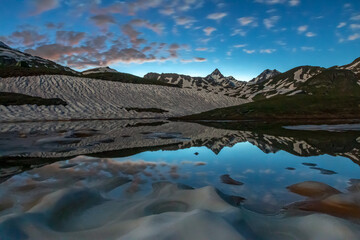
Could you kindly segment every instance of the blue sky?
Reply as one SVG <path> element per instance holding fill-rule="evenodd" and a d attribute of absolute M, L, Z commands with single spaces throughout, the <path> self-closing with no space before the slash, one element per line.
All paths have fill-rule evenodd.
<path fill-rule="evenodd" d="M 149 72 L 174 72 L 204 77 L 218 67 L 224 75 L 231 75 L 240 80 L 249 80 L 267 68 L 285 71 L 300 65 L 314 65 L 326 67 L 346 64 L 360 56 L 360 0 L 251 0 L 226 1 L 216 0 L 143 0 L 122 1 L 94 0 L 0 0 L 3 7 L 0 10 L 0 40 L 11 46 L 35 55 L 50 59 L 78 70 L 83 70 L 98 66 L 109 66 L 118 70 L 141 76 Z"/>

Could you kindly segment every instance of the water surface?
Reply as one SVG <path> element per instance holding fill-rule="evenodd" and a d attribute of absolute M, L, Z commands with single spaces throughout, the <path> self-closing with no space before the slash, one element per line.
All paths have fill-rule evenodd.
<path fill-rule="evenodd" d="M 116 239 L 120 236 L 125 239 L 195 239 L 218 239 L 226 237 L 232 239 L 340 239 L 355 239 L 359 236 L 360 202 L 360 132 L 348 127 L 337 131 L 313 127 L 309 131 L 286 129 L 280 124 L 222 122 L 218 123 L 205 122 L 201 124 L 161 120 L 135 121 L 93 121 L 59 122 L 7 123 L 0 125 L 0 158 L 1 162 L 0 205 L 0 234 L 1 238 L 36 239 L 77 239 L 98 236 L 104 239 Z"/>

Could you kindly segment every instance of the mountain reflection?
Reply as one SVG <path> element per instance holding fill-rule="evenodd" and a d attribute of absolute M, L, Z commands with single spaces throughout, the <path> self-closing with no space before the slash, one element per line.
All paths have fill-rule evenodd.
<path fill-rule="evenodd" d="M 65 122 L 19 123 L 8 123 L 0 125 L 0 143 L 1 165 L 14 165 L 18 162 L 35 164 L 61 160 L 80 155 L 87 155 L 99 157 L 121 157 L 128 156 L 145 151 L 158 150 L 173 150 L 204 146 L 212 150 L 216 155 L 225 147 L 231 147 L 238 143 L 248 142 L 254 145 L 266 153 L 275 153 L 281 150 L 299 156 L 316 156 L 324 154 L 347 157 L 359 165 L 360 159 L 360 134 L 356 131 L 337 132 L 319 131 L 305 131 L 287 130 L 278 125 L 272 126 L 256 123 L 201 123 L 203 124 L 184 122 L 156 121 L 87 121 Z"/>

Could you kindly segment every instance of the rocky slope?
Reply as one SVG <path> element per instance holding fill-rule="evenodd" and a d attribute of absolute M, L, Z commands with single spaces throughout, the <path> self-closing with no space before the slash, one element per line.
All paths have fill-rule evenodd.
<path fill-rule="evenodd" d="M 351 71 L 358 75 L 360 78 L 360 58 L 355 59 L 352 63 L 342 66 L 338 67 L 336 67 L 334 68 L 343 69 L 350 70 Z"/>
<path fill-rule="evenodd" d="M 145 79 L 154 80 L 178 86 L 182 88 L 193 89 L 197 89 L 195 90 L 208 93 L 211 92 L 217 94 L 234 97 L 234 93 L 246 85 L 246 82 L 239 81 L 231 76 L 225 78 L 217 68 L 212 73 L 205 77 L 194 77 L 186 75 L 182 75 L 173 73 L 164 73 L 160 74 L 156 73 L 149 73 L 144 76 Z"/>
<path fill-rule="evenodd" d="M 254 101 L 246 104 L 220 109 L 214 110 L 193 116 L 186 117 L 189 119 L 230 119 L 234 120 L 243 119 L 324 119 L 339 118 L 343 119 L 356 118 L 360 118 L 360 78 L 357 74 L 357 69 L 360 59 L 358 59 L 351 64 L 340 67 L 334 67 L 327 69 L 318 67 L 306 66 L 295 68 L 259 84 L 255 84 L 252 88 L 241 92 Z"/>
<path fill-rule="evenodd" d="M 249 84 L 258 84 L 265 81 L 278 75 L 282 73 L 280 72 L 275 69 L 274 70 L 266 69 L 258 76 L 249 81 Z"/>
<path fill-rule="evenodd" d="M 293 96 L 299 94 L 307 94 L 308 86 L 317 81 L 315 77 L 324 72 L 328 73 L 333 70 L 338 70 L 346 75 L 357 75 L 358 80 L 360 77 L 360 57 L 350 64 L 342 66 L 336 66 L 328 69 L 314 66 L 302 66 L 294 68 L 286 72 L 281 73 L 275 69 L 271 70 L 267 69 L 258 76 L 247 82 L 238 81 L 230 77 L 224 77 L 217 68 L 212 74 L 211 74 L 204 78 L 200 77 L 196 77 L 174 74 L 164 74 L 150 73 L 145 75 L 144 78 L 151 79 L 178 85 L 184 88 L 194 88 L 199 91 L 214 92 L 233 97 L 251 100 L 270 98 L 277 96 Z"/>

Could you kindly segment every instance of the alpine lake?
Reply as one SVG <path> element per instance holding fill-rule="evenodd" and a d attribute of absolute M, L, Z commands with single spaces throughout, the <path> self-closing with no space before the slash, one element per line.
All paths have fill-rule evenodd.
<path fill-rule="evenodd" d="M 327 239 L 360 239 L 360 125 L 357 121 L 345 124 L 311 124 L 256 122 L 252 121 L 234 122 L 181 122 L 157 119 L 153 120 L 114 120 L 0 123 L 0 239 L 277 239 Z"/>

